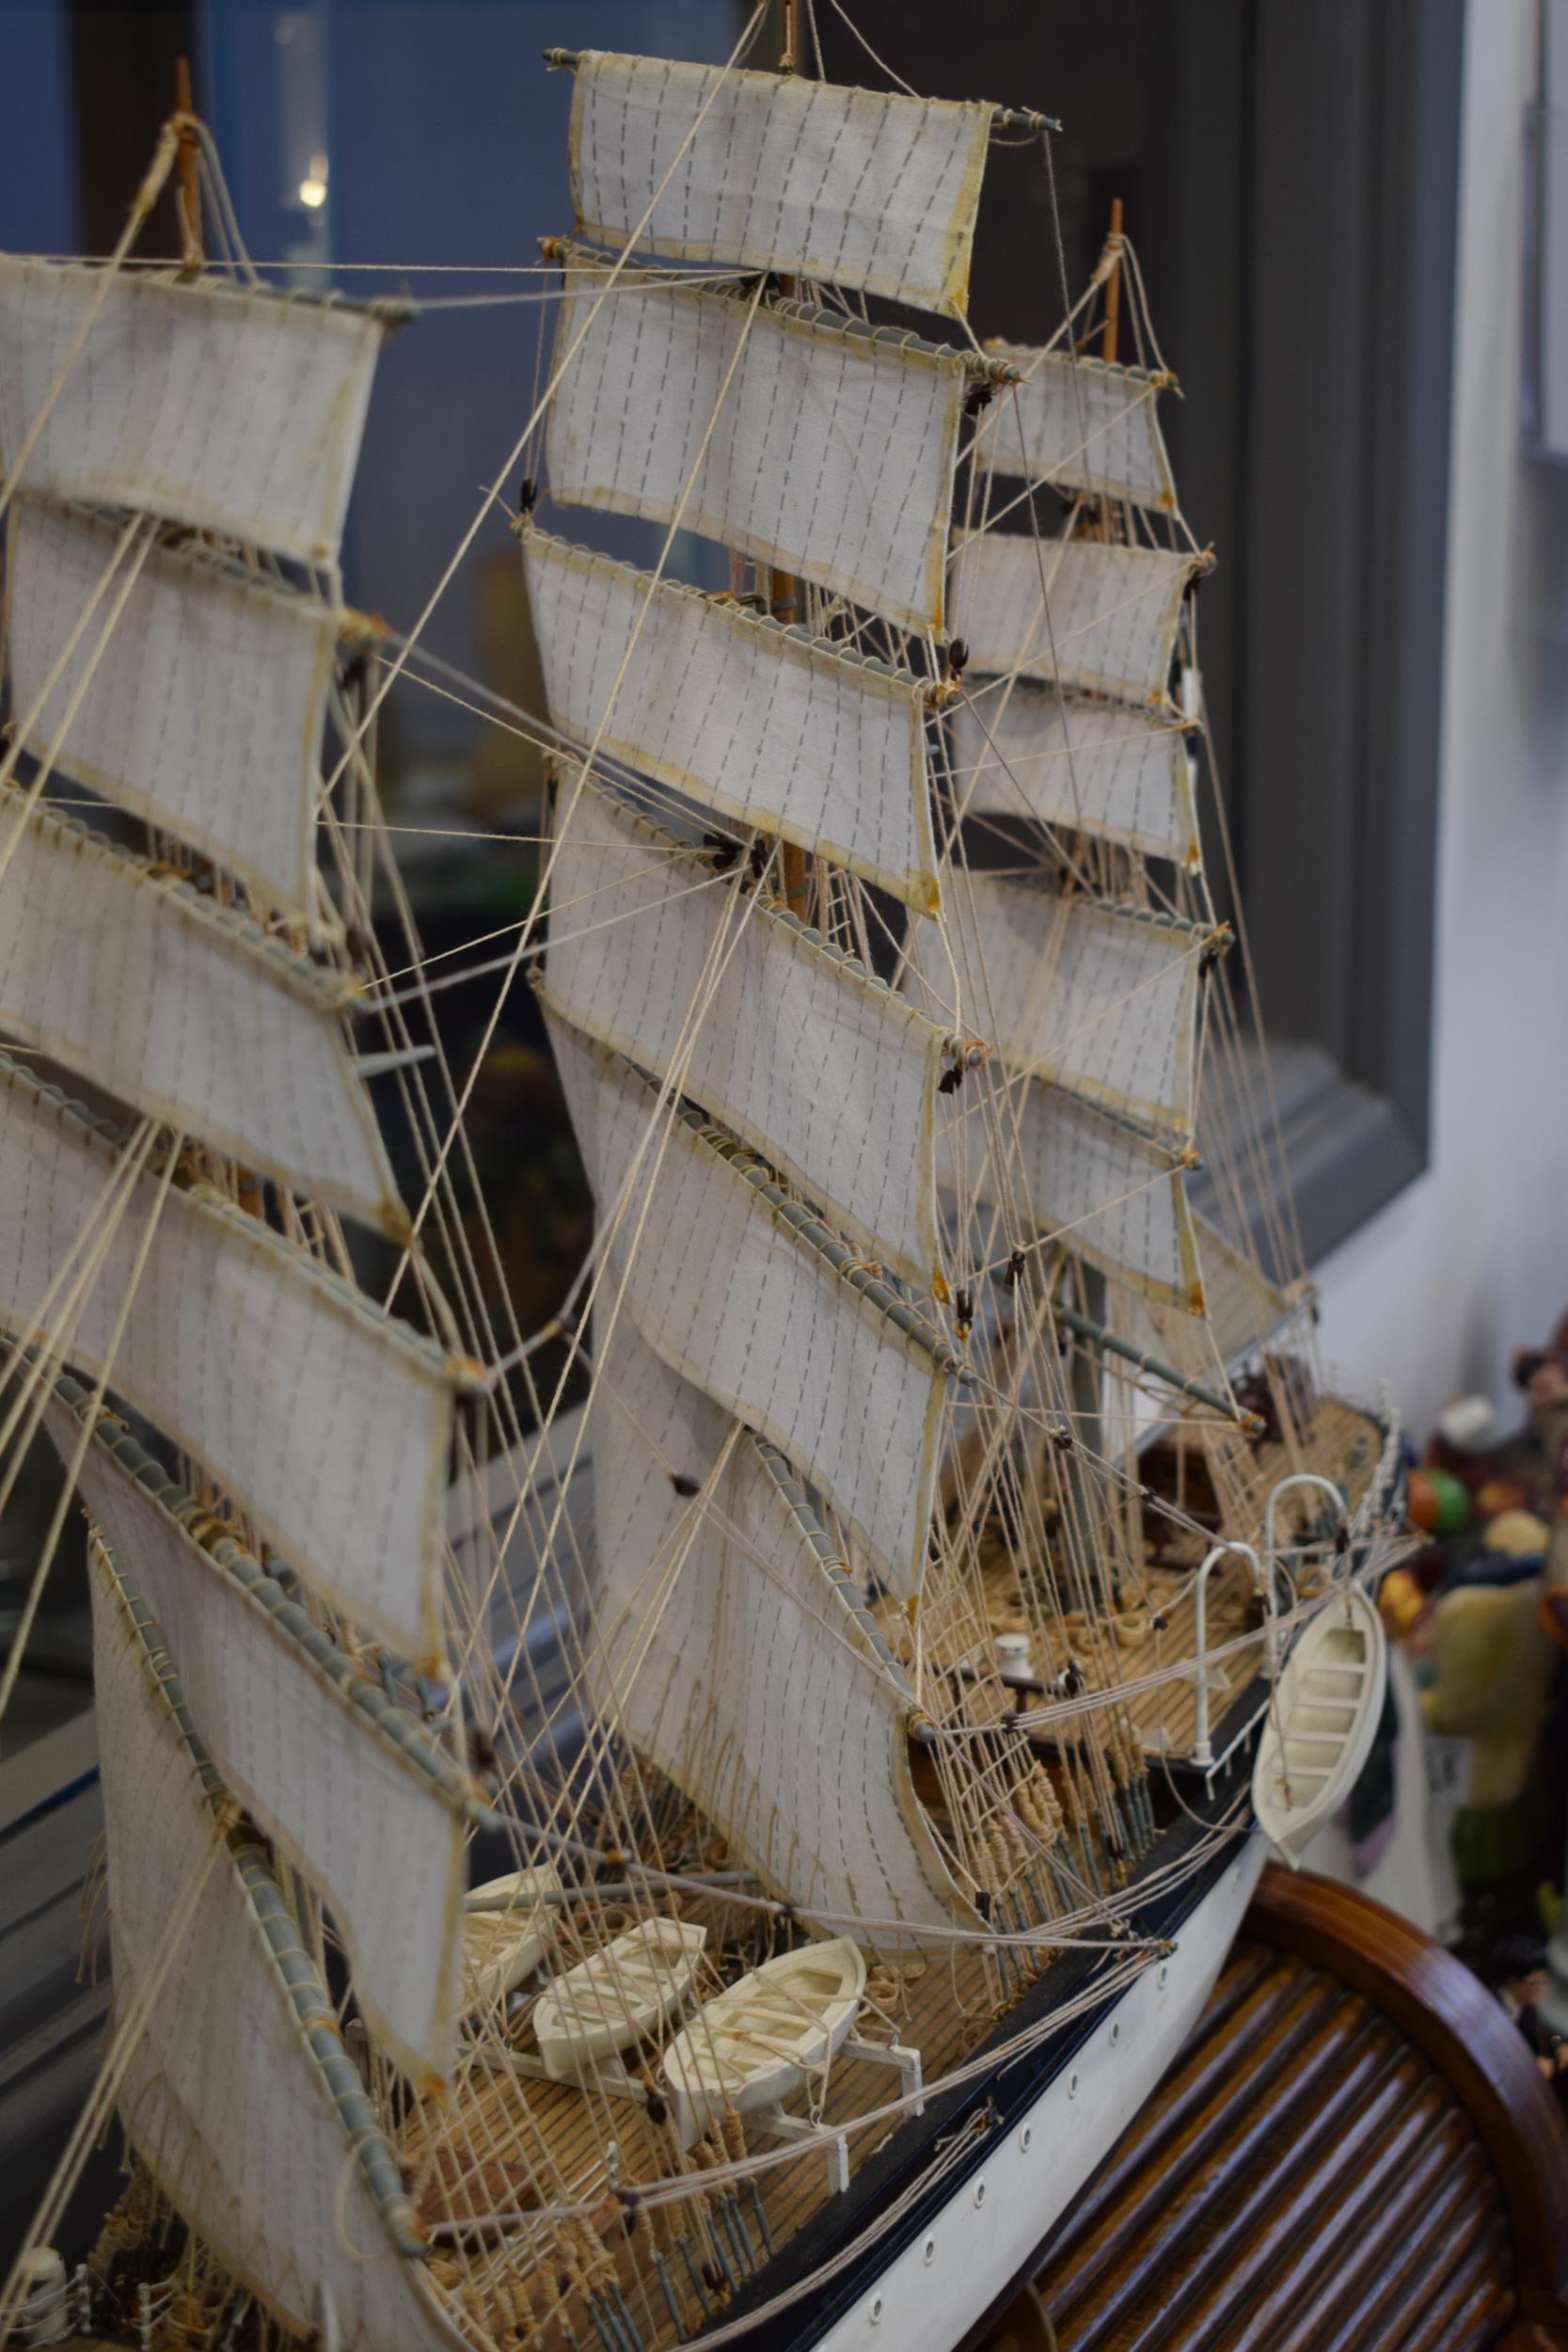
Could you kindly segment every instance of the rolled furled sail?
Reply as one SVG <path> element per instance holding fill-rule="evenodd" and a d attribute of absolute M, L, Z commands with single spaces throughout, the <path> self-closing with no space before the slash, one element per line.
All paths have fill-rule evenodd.
<path fill-rule="evenodd" d="M 602 1331 L 625 1312 L 667 1364 L 777 1445 L 858 1533 L 879 1573 L 900 1598 L 917 1595 L 924 1575 L 940 1426 L 955 1357 L 936 1334 L 849 1260 L 804 1211 L 770 1201 L 762 1171 L 727 1154 L 675 1109 L 656 1119 L 657 1094 L 626 1062 L 546 1013 L 566 1098 L 607 1236 L 609 1270 L 596 1302 Z"/>
<path fill-rule="evenodd" d="M 113 1558 L 156 1618 L 177 1667 L 195 1729 L 226 1781 L 329 1907 L 351 1964 L 356 2000 L 381 2042 L 423 2090 L 437 2089 L 451 2066 L 458 1998 L 459 1929 L 464 1883 L 464 1777 L 416 1724 L 330 1644 L 243 1549 L 119 1427 L 103 1416 L 86 1439 L 76 1487 Z M 92 1400 L 75 1382 L 63 1379 L 45 1407 L 44 1426 L 68 1468 L 83 1446 Z"/>
<path fill-rule="evenodd" d="M 107 611 L 99 611 L 68 658 L 27 738 L 34 751 L 53 750 L 55 769 L 196 846 L 282 910 L 313 915 L 314 847 L 320 755 L 341 613 L 316 598 L 288 591 L 193 548 L 163 548 L 147 559 L 106 641 Z M 32 710 L 114 556 L 119 528 L 87 511 L 24 497 L 13 505 L 6 598 L 13 712 Z"/>
<path fill-rule="evenodd" d="M 572 192 L 579 228 L 597 241 L 695 262 L 712 261 L 848 287 L 960 319 L 966 314 L 971 250 L 992 110 L 985 104 L 930 101 L 832 85 L 819 80 L 588 51 L 578 56 L 569 145 Z"/>
<path fill-rule="evenodd" d="M 337 557 L 384 322 L 374 311 L 265 288 L 121 270 L 104 293 L 100 267 L 0 256 L 0 469 L 13 467 L 63 368 L 66 373 L 21 477 L 28 487 L 63 499 L 143 510 L 311 564 L 331 564 Z M 95 303 L 101 303 L 74 360 L 70 352 Z"/>
<path fill-rule="evenodd" d="M 1190 1137 L 1193 1125 L 1199 961 L 1212 935 L 1189 923 L 1120 905 L 954 867 L 943 878 L 947 940 L 961 989 L 961 1018 L 987 1035 L 1008 1068 L 1065 1086 L 1132 1119 Z M 915 936 L 906 990 L 935 1022 L 956 1025 L 948 957 L 925 925 Z"/>
<path fill-rule="evenodd" d="M 465 2352 L 463 2334 L 444 2317 L 420 2259 L 425 2249 L 394 2153 L 381 2133 L 265 1855 L 257 1844 L 221 1825 L 231 1800 L 194 1733 L 175 1670 L 150 1614 L 99 1544 L 88 1547 L 94 1625 L 94 1691 L 103 1783 L 116 2019 L 135 2028 L 118 2103 L 128 2140 L 173 2207 L 280 2328 L 302 2340 L 320 2330 L 352 2352 Z"/>
<path fill-rule="evenodd" d="M 988 348 L 1012 361 L 1024 380 L 984 415 L 975 438 L 975 464 L 1032 482 L 1166 511 L 1177 507 L 1175 485 L 1157 415 L 1158 394 L 1172 383 L 1171 377 L 1087 357 L 1079 358 L 998 343 Z"/>
<path fill-rule="evenodd" d="M 938 1138 L 939 1176 L 957 1195 L 1029 1217 L 1038 1234 L 1062 1240 L 1075 1252 L 1132 1287 L 1193 1312 L 1204 1305 L 1197 1249 L 1180 1160 L 1166 1141 L 1055 1086 L 1029 1076 L 981 1078 L 967 1101 L 957 1097 Z"/>
<path fill-rule="evenodd" d="M 125 1161 L 113 1132 L 0 1056 L 0 1322 L 92 1375 L 102 1374 L 144 1241 L 147 1251 L 108 1374 L 110 1387 L 193 1455 L 322 1596 L 410 1658 L 434 1660 L 440 1651 L 445 1480 L 457 1372 L 439 1352 L 268 1227 L 210 1192 L 170 1184 L 159 1207 L 160 1178 L 144 1172 L 124 1191 Z"/>
<path fill-rule="evenodd" d="M 911 1787 L 907 1745 L 914 1704 L 895 1665 L 878 1656 L 811 1541 L 760 1441 L 663 1362 L 622 1315 L 597 1361 L 591 1438 L 598 1569 L 586 1673 L 601 1711 L 694 1801 L 767 1883 L 789 1901 L 833 1915 L 833 1930 L 872 1945 L 891 1941 L 875 1923 L 894 1918 L 911 1927 L 977 1923 L 941 1853 Z M 724 1456 L 710 1493 L 697 1497 Z"/>
<path fill-rule="evenodd" d="M 974 676 L 951 715 L 952 792 L 960 811 L 1032 818 L 1046 825 L 1070 827 L 1192 866 L 1199 860 L 1200 843 L 1185 731 L 1173 717 L 1151 715 L 1020 678 L 984 682 Z"/>
<path fill-rule="evenodd" d="M 960 418 L 970 380 L 963 357 L 830 314 L 784 310 L 624 271 L 588 323 L 610 273 L 571 257 L 554 350 L 566 373 L 552 404 L 547 440 L 548 489 L 556 501 L 679 524 L 761 562 L 784 567 L 913 631 L 943 627 L 947 530 Z"/>
<path fill-rule="evenodd" d="M 788 914 L 716 876 L 712 864 L 592 784 L 563 787 L 550 889 L 562 914 L 552 921 L 546 955 L 546 999 L 580 1030 L 668 1079 L 801 1185 L 847 1232 L 922 1291 L 929 1289 L 937 1258 L 933 1124 L 944 1058 L 942 1032 L 860 964 Z"/>
<path fill-rule="evenodd" d="M 722 816 L 764 828 L 866 879 L 923 911 L 934 911 L 937 890 L 925 743 L 925 691 L 917 678 L 756 612 L 570 545 L 529 525 L 522 534 L 530 599 L 552 721 L 560 730 L 674 787 Z"/>
<path fill-rule="evenodd" d="M 1032 536 L 989 532 L 964 540 L 955 560 L 955 626 L 968 644 L 971 672 L 1037 677 L 1164 711 L 1182 599 L 1190 582 L 1206 569 L 1202 557 L 1075 538 L 1037 541 Z"/>
<path fill-rule="evenodd" d="M 308 961 L 233 910 L 220 908 L 192 884 L 38 804 L 28 813 L 14 787 L 0 798 L 0 1025 L 142 1111 L 321 1203 L 400 1234 L 407 1224 L 369 1099 L 354 1070 L 343 1030 L 346 993 Z"/>

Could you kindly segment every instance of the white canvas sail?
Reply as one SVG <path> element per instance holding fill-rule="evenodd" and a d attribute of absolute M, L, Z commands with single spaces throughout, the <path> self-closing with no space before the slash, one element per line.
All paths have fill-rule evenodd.
<path fill-rule="evenodd" d="M 588 1675 L 606 1707 L 641 1751 L 700 1804 L 735 1848 L 787 1899 L 838 1915 L 834 1926 L 862 1942 L 891 1942 L 872 1922 L 898 1919 L 910 1928 L 974 1921 L 938 1849 L 911 1786 L 907 1741 L 912 1708 L 891 1666 L 876 1659 L 749 1433 L 666 1365 L 622 1319 L 599 1361 L 592 1438 L 598 1575 Z M 733 1433 L 730 1453 L 706 1502 L 683 1491 L 705 1484 Z"/>
<path fill-rule="evenodd" d="M 849 287 L 961 319 L 966 314 L 970 256 L 992 109 L 835 86 L 822 81 L 589 51 L 578 56 L 569 147 L 573 197 L 580 229 L 597 241 L 620 246 L 635 234 L 636 248 L 689 262 L 713 261 Z"/>
<path fill-rule="evenodd" d="M 384 2046 L 422 2089 L 445 2078 L 451 2058 L 457 1999 L 458 1930 L 465 1876 L 461 1777 L 375 1689 L 373 1715 L 350 1695 L 348 1660 L 337 1677 L 323 1662 L 325 1637 L 126 1433 L 104 1421 L 85 1444 L 77 1489 L 117 1564 L 153 1613 L 175 1661 L 195 1728 L 224 1778 L 329 1907 L 350 1961 L 357 2001 Z M 44 1427 L 68 1467 L 81 1447 L 90 1398 L 70 1382 L 78 1408 L 56 1394 L 45 1407 Z M 403 1743 L 374 1719 L 390 1714 L 406 1735 Z"/>
<path fill-rule="evenodd" d="M 1171 1367 L 1182 1377 L 1222 1395 L 1229 1392 L 1246 1360 L 1269 1345 L 1291 1347 L 1291 1326 L 1309 1312 L 1310 1289 L 1304 1281 L 1282 1290 L 1269 1280 L 1254 1258 L 1235 1247 L 1208 1217 L 1195 1212 L 1192 1220 L 1204 1312 L 1197 1318 L 1154 1295 L 1113 1286 L 1108 1300 L 1110 1324 L 1120 1338 L 1141 1354 Z M 1196 1431 L 1212 1468 L 1226 1481 L 1254 1476 L 1253 1440 L 1237 1422 L 1203 1415 Z M 1310 1332 L 1298 1327 L 1298 1337 L 1310 1351 Z"/>
<path fill-rule="evenodd" d="M 330 2329 L 346 2352 L 463 2352 L 464 2337 L 443 2315 L 416 2256 L 420 2244 L 395 2160 L 362 2097 L 333 2018 L 260 1850 L 231 1844 L 213 1812 L 226 1792 L 181 1721 L 178 1682 L 105 1554 L 96 1546 L 89 1551 L 94 1619 L 94 1686 L 104 1806 L 116 2017 L 140 2024 L 118 2098 L 127 2137 L 163 2192 L 242 2286 L 292 2335 Z"/>
<path fill-rule="evenodd" d="M 53 749 L 55 769 L 193 844 L 283 910 L 313 915 L 314 825 L 321 746 L 341 614 L 317 598 L 286 591 L 195 550 L 163 548 L 146 561 L 102 651 L 106 612 L 100 611 L 63 666 L 27 740 L 34 750 Z M 119 530 L 91 513 L 24 497 L 14 503 L 6 594 L 14 711 L 32 710 L 112 560 Z M 62 723 L 87 679 L 68 726 Z"/>
<path fill-rule="evenodd" d="M 952 790 L 960 811 L 1031 818 L 1047 826 L 1067 826 L 1191 866 L 1198 862 L 1200 846 L 1185 730 L 1172 718 L 1064 692 L 1055 686 L 1019 678 L 983 682 L 975 676 L 951 715 Z"/>
<path fill-rule="evenodd" d="M 981 1078 L 955 1101 L 938 1141 L 939 1174 L 958 1196 L 1029 1217 L 1038 1234 L 1061 1239 L 1071 1250 L 1139 1291 L 1192 1311 L 1202 1306 L 1198 1255 L 1180 1163 L 1169 1143 L 1049 1082 L 1004 1075 Z"/>
<path fill-rule="evenodd" d="M 968 644 L 972 671 L 1048 679 L 1138 706 L 1164 709 L 1182 598 L 1191 580 L 1204 570 L 1203 561 L 1184 554 L 1073 538 L 1037 541 L 1032 536 L 990 532 L 964 541 L 957 557 L 954 591 L 955 626 Z"/>
<path fill-rule="evenodd" d="M 1286 1291 L 1270 1281 L 1255 1257 L 1236 1248 L 1210 1218 L 1197 1215 L 1194 1220 L 1205 1298 L 1216 1349 L 1227 1367 L 1279 1334 L 1287 1323 L 1307 1304 L 1307 1285 L 1302 1282 Z"/>
<path fill-rule="evenodd" d="M 122 271 L 106 291 L 24 467 L 26 486 L 61 499 L 144 510 L 314 564 L 337 558 L 383 324 L 372 311 L 272 290 Z M 0 256 L 0 470 L 13 465 L 103 286 L 98 267 Z"/>
<path fill-rule="evenodd" d="M 674 787 L 723 817 L 764 828 L 863 877 L 923 911 L 933 911 L 938 892 L 927 771 L 924 691 L 918 679 L 759 614 L 565 543 L 529 525 L 521 532 L 531 601 L 552 722 L 562 731 Z"/>
<path fill-rule="evenodd" d="M 933 1122 L 943 1063 L 942 1032 L 862 966 L 759 898 L 715 879 L 713 867 L 604 790 L 575 782 L 565 787 L 550 892 L 562 908 L 546 955 L 547 1001 L 578 1028 L 663 1078 L 678 1072 L 678 1088 L 800 1184 L 847 1232 L 924 1292 L 937 1263 Z"/>
<path fill-rule="evenodd" d="M 369 1099 L 354 1072 L 343 1030 L 343 1000 L 309 962 L 188 884 L 40 805 L 24 816 L 21 794 L 0 793 L 0 860 L 16 841 L 0 879 L 0 1025 L 112 1093 L 260 1172 L 349 1215 L 402 1232 L 406 1223 Z"/>
<path fill-rule="evenodd" d="M 954 867 L 943 882 L 948 940 L 960 984 L 962 1018 L 989 1037 L 1010 1069 L 1055 1081 L 1129 1117 L 1190 1138 L 1193 1124 L 1197 991 L 1206 933 L 1186 922 Z M 953 1022 L 956 1008 L 946 956 L 923 926 L 907 987 L 934 1021 Z"/>
<path fill-rule="evenodd" d="M 315 1589 L 404 1654 L 424 1659 L 439 1652 L 445 1484 L 455 1374 L 443 1356 L 264 1225 L 216 1197 L 170 1185 L 166 1192 L 110 1371 L 110 1387 L 198 1458 Z M 143 1173 L 109 1232 L 103 1208 L 122 1154 L 89 1119 L 0 1057 L 0 1322 L 23 1335 L 40 1324 L 68 1359 L 91 1375 L 101 1372 L 158 1200 L 159 1179 Z"/>
<path fill-rule="evenodd" d="M 1163 511 L 1175 510 L 1178 498 L 1157 415 L 1157 398 L 1170 377 L 1090 358 L 995 343 L 989 348 L 1012 361 L 1024 380 L 985 414 L 976 437 L 975 461 L 980 467 L 1069 491 L 1084 492 Z"/>
<path fill-rule="evenodd" d="M 969 380 L 962 356 L 872 333 L 827 313 L 800 315 L 717 293 L 693 292 L 625 271 L 588 324 L 609 271 L 571 260 L 557 333 L 556 366 L 583 334 L 552 405 L 547 440 L 548 489 L 556 501 L 679 524 L 761 562 L 781 565 L 910 629 L 942 628 L 947 528 L 960 418 Z"/>
<path fill-rule="evenodd" d="M 948 1379 L 935 1337 L 912 1334 L 779 1215 L 735 1164 L 676 1113 L 655 1122 L 656 1095 L 626 1063 L 554 1019 L 549 1029 L 566 1098 L 602 1220 L 610 1223 L 610 1275 L 598 1296 L 601 1330 L 619 1308 L 671 1367 L 773 1441 L 856 1530 L 885 1582 L 901 1597 L 917 1593 L 924 1574 L 939 1434 Z"/>

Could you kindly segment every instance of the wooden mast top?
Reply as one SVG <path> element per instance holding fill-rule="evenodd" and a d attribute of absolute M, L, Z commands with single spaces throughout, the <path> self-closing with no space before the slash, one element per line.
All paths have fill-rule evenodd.
<path fill-rule="evenodd" d="M 188 57 L 182 55 L 175 63 L 176 114 L 182 119 L 179 135 L 179 183 L 177 200 L 182 237 L 182 262 L 187 268 L 198 268 L 203 259 L 199 189 L 199 145 L 196 130 L 192 78 Z"/>
<path fill-rule="evenodd" d="M 1107 363 L 1116 363 L 1118 349 L 1121 282 L 1121 244 L 1123 225 L 1123 200 L 1118 197 L 1112 200 L 1108 243 L 1112 249 L 1112 261 L 1106 287 L 1101 357 Z"/>

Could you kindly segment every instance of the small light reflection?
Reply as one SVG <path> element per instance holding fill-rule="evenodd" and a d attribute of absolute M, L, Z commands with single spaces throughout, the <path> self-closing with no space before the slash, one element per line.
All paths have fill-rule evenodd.
<path fill-rule="evenodd" d="M 318 151 L 312 154 L 309 175 L 299 183 L 298 196 L 301 204 L 311 211 L 319 210 L 325 201 L 327 191 L 328 163 L 325 152 Z"/>

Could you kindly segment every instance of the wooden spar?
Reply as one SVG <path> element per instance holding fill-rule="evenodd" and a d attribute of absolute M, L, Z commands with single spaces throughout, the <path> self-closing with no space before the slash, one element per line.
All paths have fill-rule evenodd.
<path fill-rule="evenodd" d="M 1065 127 L 1061 120 L 1035 111 L 993 105 L 990 110 L 993 134 L 1021 132 L 1035 135 L 1044 133 L 1060 134 Z M 576 71 L 579 68 L 582 53 L 561 46 L 550 46 L 541 53 L 546 68 L 551 71 Z M 793 8 L 786 12 L 793 17 Z"/>
<path fill-rule="evenodd" d="M 520 1900 L 515 1891 L 496 1893 L 483 1888 L 471 1890 L 464 1899 L 465 1917 L 498 1915 L 537 1908 L 562 1908 L 582 1901 L 620 1901 L 662 1891 L 651 1881 L 625 1879 L 612 1881 L 574 1881 L 567 1884 L 535 1890 Z M 680 1888 L 708 1891 L 760 1888 L 762 1883 L 751 1870 L 741 1868 L 681 1874 Z"/>
<path fill-rule="evenodd" d="M 1261 1435 L 1265 1426 L 1259 1415 L 1240 1408 L 1218 1392 L 1189 1378 L 1153 1356 L 1139 1350 L 1100 1323 L 1060 1303 L 1054 1309 L 1056 1320 L 1097 1350 L 1104 1349 L 1199 1404 L 1205 1406 L 1252 1436 Z"/>

